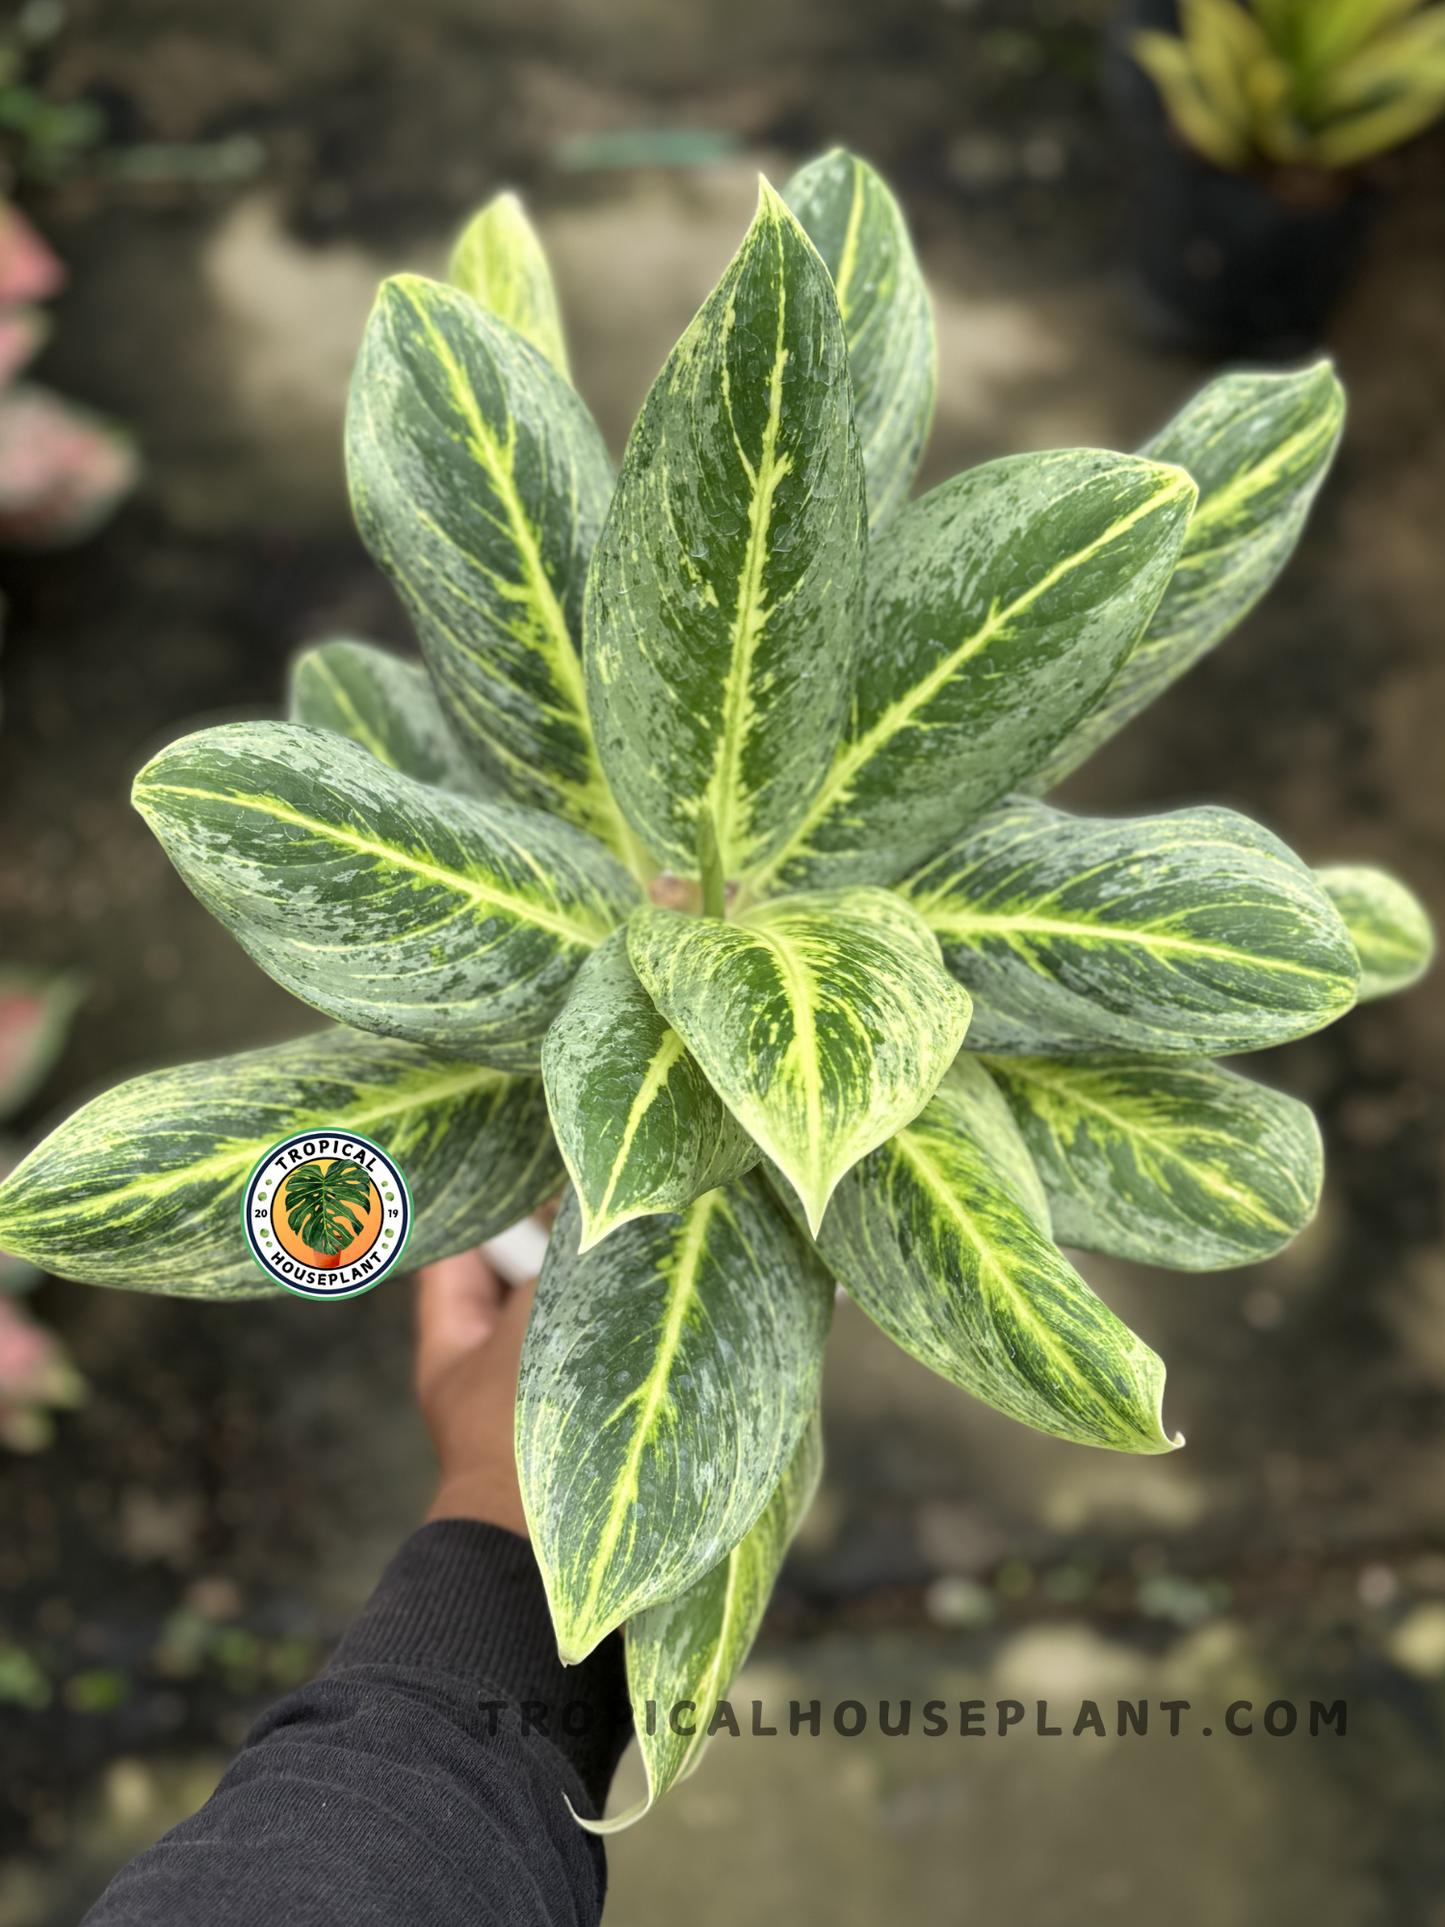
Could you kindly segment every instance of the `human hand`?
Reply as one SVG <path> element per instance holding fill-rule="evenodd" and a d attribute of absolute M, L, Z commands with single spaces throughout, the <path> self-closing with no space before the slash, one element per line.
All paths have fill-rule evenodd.
<path fill-rule="evenodd" d="M 416 1281 L 417 1339 L 415 1382 L 418 1401 L 439 1458 L 440 1484 L 425 1521 L 470 1517 L 528 1537 L 515 1462 L 514 1416 L 521 1350 L 536 1280 L 510 1289 L 477 1249 L 422 1267 Z"/>

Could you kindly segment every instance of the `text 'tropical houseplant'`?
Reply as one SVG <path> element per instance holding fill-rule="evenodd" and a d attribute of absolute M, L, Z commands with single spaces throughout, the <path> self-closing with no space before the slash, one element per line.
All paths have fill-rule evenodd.
<path fill-rule="evenodd" d="M 282 1135 L 341 1122 L 382 1142 L 409 1177 L 418 1262 L 488 1237 L 569 1182 L 527 1334 L 516 1425 L 520 1478 L 563 1656 L 574 1662 L 624 1622 L 635 1703 L 715 1700 L 744 1656 L 819 1467 L 817 1388 L 837 1282 L 916 1358 L 1029 1426 L 1111 1450 L 1165 1453 L 1162 1363 L 1091 1292 L 1054 1240 L 1191 1269 L 1249 1262 L 1279 1250 L 1312 1215 L 1320 1183 L 1319 1135 L 1305 1107 L 1210 1061 L 1314 1031 L 1372 993 L 1410 981 L 1429 956 L 1429 927 L 1403 887 L 1367 869 L 1320 878 L 1261 826 L 1223 808 L 1111 823 L 1078 819 L 1037 800 L 1230 629 L 1284 564 L 1338 439 L 1343 400 L 1330 368 L 1217 380 L 1140 455 L 1076 449 L 1001 459 L 906 503 L 934 403 L 930 306 L 897 206 L 868 167 L 834 152 L 761 201 L 737 256 L 656 379 L 616 476 L 568 370 L 546 263 L 514 200 L 486 208 L 458 247 L 451 286 L 405 275 L 383 285 L 354 374 L 347 450 L 358 525 L 414 615 L 427 672 L 356 642 L 321 645 L 296 665 L 291 722 L 230 724 L 179 740 L 141 771 L 134 797 L 189 885 L 269 972 L 339 1026 L 280 1047 L 136 1079 L 79 1111 L 0 1190 L 0 1240 L 65 1273 L 117 1286 L 222 1297 L 257 1291 L 237 1215 L 251 1164 Z M 642 1736 L 653 1796 L 695 1764 L 707 1726 Z"/>

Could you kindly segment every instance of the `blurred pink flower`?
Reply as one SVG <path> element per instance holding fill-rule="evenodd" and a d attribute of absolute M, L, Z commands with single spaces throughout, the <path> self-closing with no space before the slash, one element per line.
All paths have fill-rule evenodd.
<path fill-rule="evenodd" d="M 11 204 L 0 199 L 0 307 L 9 308 L 46 300 L 60 291 L 67 278 L 64 266 L 22 214 Z"/>
<path fill-rule="evenodd" d="M 58 292 L 66 280 L 64 267 L 20 212 L 0 196 L 0 543 L 32 547 L 60 546 L 85 539 L 98 528 L 138 480 L 139 463 L 132 443 L 123 432 L 85 409 L 37 386 L 9 386 L 44 341 L 49 321 L 34 305 Z"/>
<path fill-rule="evenodd" d="M 21 307 L 0 310 L 0 388 L 7 387 L 19 372 L 38 351 L 50 331 L 48 318 L 37 308 Z"/>
<path fill-rule="evenodd" d="M 34 547 L 58 546 L 83 540 L 104 521 L 138 478 L 139 462 L 131 442 L 121 431 L 80 407 L 36 385 L 24 385 L 0 396 L 0 544 Z"/>
<path fill-rule="evenodd" d="M 41 1450 L 49 1441 L 53 1431 L 46 1408 L 75 1407 L 83 1401 L 87 1387 L 56 1335 L 22 1310 L 12 1299 L 0 1296 L 0 1443 L 18 1451 Z"/>
<path fill-rule="evenodd" d="M 83 993 L 83 983 L 74 973 L 57 973 L 26 966 L 0 966 L 0 1120 L 19 1108 L 37 1090 L 58 1056 Z"/>

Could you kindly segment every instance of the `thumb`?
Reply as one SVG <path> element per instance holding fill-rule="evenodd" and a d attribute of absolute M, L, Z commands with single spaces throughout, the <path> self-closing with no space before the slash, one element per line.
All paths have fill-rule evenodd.
<path fill-rule="evenodd" d="M 476 1350 L 491 1339 L 508 1292 L 500 1277 L 478 1249 L 474 1248 L 421 1268 L 417 1273 L 415 1294 L 417 1337 L 415 1378 L 418 1397 L 424 1402 L 438 1378 L 460 1359 Z"/>

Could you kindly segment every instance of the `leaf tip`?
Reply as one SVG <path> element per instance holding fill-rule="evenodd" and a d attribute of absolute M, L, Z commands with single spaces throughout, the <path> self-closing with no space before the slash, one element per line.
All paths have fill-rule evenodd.
<path fill-rule="evenodd" d="M 579 1256 L 593 1249 L 621 1225 L 626 1220 L 608 1215 L 593 1216 L 578 1192 L 581 1218 L 581 1230 L 577 1250 Z"/>
<path fill-rule="evenodd" d="M 810 1234 L 816 1240 L 819 1234 L 825 1214 L 839 1180 L 835 1178 L 826 1184 L 803 1185 L 790 1174 L 786 1174 L 802 1205 Z"/>
<path fill-rule="evenodd" d="M 760 217 L 765 212 L 775 220 L 785 213 L 790 213 L 779 191 L 775 188 L 766 175 L 760 172 L 758 176 L 758 196 L 757 213 Z"/>
<path fill-rule="evenodd" d="M 583 1602 L 568 1599 L 558 1588 L 551 1563 L 546 1556 L 526 1503 L 524 1491 L 524 1508 L 527 1512 L 532 1542 L 536 1552 L 550 1606 L 559 1659 L 564 1668 L 581 1664 L 622 1620 L 605 1620 Z"/>
<path fill-rule="evenodd" d="M 604 1837 L 627 1830 L 643 1818 L 652 1808 L 654 1802 L 650 1794 L 647 1798 L 620 1814 L 607 1819 L 593 1820 L 580 1815 L 566 1800 L 569 1813 L 580 1828 L 595 1836 Z"/>
<path fill-rule="evenodd" d="M 593 1637 L 575 1631 L 569 1634 L 558 1633 L 558 1657 L 564 1668 L 578 1665 L 588 1658 L 606 1635 L 605 1631 L 598 1633 Z"/>
<path fill-rule="evenodd" d="M 765 223 L 781 235 L 785 231 L 804 244 L 809 255 L 816 256 L 817 251 L 810 237 L 780 191 L 760 172 L 758 202 L 754 222 L 755 227 Z"/>
<path fill-rule="evenodd" d="M 1188 501 L 1191 512 L 1200 494 L 1198 482 L 1181 464 L 1170 462 L 1155 462 L 1154 466 L 1171 477 L 1171 484 L 1165 493 Z"/>

